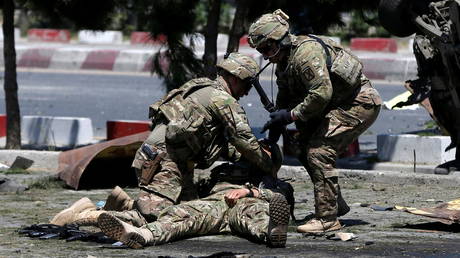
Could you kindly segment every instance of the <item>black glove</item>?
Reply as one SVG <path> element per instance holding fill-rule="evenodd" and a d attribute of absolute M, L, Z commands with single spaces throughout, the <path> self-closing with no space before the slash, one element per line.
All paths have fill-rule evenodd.
<path fill-rule="evenodd" d="M 271 142 L 277 143 L 281 135 L 285 129 L 285 127 L 283 126 L 279 127 L 272 127 L 269 129 L 268 138 Z"/>
<path fill-rule="evenodd" d="M 290 110 L 282 109 L 277 111 L 270 113 L 270 117 L 271 119 L 267 122 L 265 124 L 261 132 L 262 133 L 266 132 L 265 131 L 274 127 L 282 127 L 289 124 L 293 122 L 293 121 Z"/>

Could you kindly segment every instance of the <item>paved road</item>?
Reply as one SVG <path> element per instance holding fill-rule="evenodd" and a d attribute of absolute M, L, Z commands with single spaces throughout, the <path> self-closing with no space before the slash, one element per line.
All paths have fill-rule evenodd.
<path fill-rule="evenodd" d="M 18 72 L 19 95 L 22 115 L 71 116 L 88 117 L 92 119 L 95 135 L 101 137 L 105 137 L 106 131 L 105 124 L 107 120 L 147 120 L 147 106 L 164 95 L 165 91 L 161 85 L 161 80 L 147 74 L 124 74 L 96 72 L 62 72 L 46 70 L 30 70 Z M 378 119 L 375 123 L 360 139 L 361 149 L 375 149 L 376 135 L 383 133 L 398 133 L 423 129 L 425 121 L 432 120 L 422 108 L 415 110 L 398 111 L 392 110 L 382 110 Z M 268 113 L 261 106 L 256 91 L 252 90 L 249 95 L 240 101 L 247 113 L 252 127 L 257 133 L 268 117 Z M 385 101 L 404 91 L 401 83 L 381 82 L 374 83 Z M 271 81 L 269 77 L 262 77 L 261 82 L 270 97 L 271 94 Z M 0 113 L 5 113 L 4 92 L 0 90 Z M 276 83 L 274 87 L 273 95 L 276 96 Z"/>

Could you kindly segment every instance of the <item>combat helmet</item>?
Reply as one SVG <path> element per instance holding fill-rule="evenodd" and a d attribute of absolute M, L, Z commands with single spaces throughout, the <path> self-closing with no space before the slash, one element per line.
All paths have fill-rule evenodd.
<path fill-rule="evenodd" d="M 249 79 L 255 77 L 257 73 L 258 73 L 260 69 L 258 64 L 253 58 L 243 54 L 237 52 L 233 52 L 226 56 L 221 62 L 217 64 L 217 67 L 221 68 L 227 71 L 233 75 L 243 80 Z"/>
<path fill-rule="evenodd" d="M 283 39 L 289 30 L 289 24 L 288 22 L 289 16 L 280 9 L 278 9 L 270 14 L 264 14 L 250 26 L 248 34 L 248 42 L 252 48 L 257 48 L 265 44 L 266 41 L 270 39 L 277 41 Z"/>

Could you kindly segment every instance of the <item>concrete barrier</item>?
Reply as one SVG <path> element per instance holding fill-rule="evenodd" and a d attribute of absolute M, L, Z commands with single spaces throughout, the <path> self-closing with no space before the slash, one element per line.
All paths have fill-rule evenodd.
<path fill-rule="evenodd" d="M 118 56 L 120 51 L 118 50 L 94 50 L 89 52 L 82 64 L 81 69 L 85 69 L 108 70 L 113 70 L 114 65 L 117 57 Z"/>
<path fill-rule="evenodd" d="M 417 65 L 415 57 L 407 57 L 389 58 L 378 56 L 371 56 L 367 55 L 365 56 L 361 56 L 360 59 L 364 66 L 363 71 L 366 76 L 371 79 L 405 81 L 405 80 L 417 78 Z"/>
<path fill-rule="evenodd" d="M 91 121 L 89 118 L 77 117 L 62 117 L 40 116 L 23 116 L 22 119 L 21 135 L 22 139 L 22 144 L 38 146 L 72 147 L 76 146 L 90 144 L 93 140 L 93 130 Z"/>
<path fill-rule="evenodd" d="M 123 36 L 121 31 L 99 31 L 83 30 L 78 32 L 78 42 L 80 43 L 93 44 L 121 44 L 123 39 Z"/>
<path fill-rule="evenodd" d="M 2 137 L 6 136 L 6 134 L 7 118 L 5 114 L 1 114 L 0 117 L 0 137 Z"/>
<path fill-rule="evenodd" d="M 352 37 L 350 46 L 351 50 L 373 51 L 385 52 L 389 52 L 396 53 L 397 51 L 397 44 L 395 40 L 390 38 L 353 38 Z"/>
<path fill-rule="evenodd" d="M 107 121 L 106 125 L 107 131 L 107 140 L 111 140 L 117 138 L 134 134 L 150 130 L 151 121 L 147 121 L 125 120 L 114 120 L 112 121 Z"/>
<path fill-rule="evenodd" d="M 377 145 L 378 159 L 381 161 L 385 161 L 415 164 L 440 164 L 450 160 L 455 159 L 455 148 L 445 152 L 446 147 L 450 145 L 450 137 L 446 136 L 421 136 L 409 134 L 394 135 L 394 134 L 377 135 Z"/>
<path fill-rule="evenodd" d="M 39 29 L 33 28 L 35 29 L 29 29 L 27 33 L 27 37 L 28 41 L 43 42 L 58 42 L 65 43 L 70 42 L 71 37 L 70 32 L 69 30 L 55 29 Z"/>
<path fill-rule="evenodd" d="M 20 67 L 27 67 L 48 68 L 50 65 L 51 61 L 53 54 L 54 56 L 55 49 L 49 48 L 33 48 L 31 49 L 27 49 L 23 52 L 17 55 L 18 57 L 17 66 Z"/>
<path fill-rule="evenodd" d="M 57 49 L 51 59 L 51 64 L 50 62 L 49 68 L 53 69 L 57 69 L 76 70 L 80 69 L 83 63 L 86 59 L 89 52 L 89 50 L 84 48 L 60 48 L 62 49 Z"/>
<path fill-rule="evenodd" d="M 155 52 L 151 50 L 135 49 L 131 49 L 129 50 L 122 50 L 117 57 L 114 64 L 113 69 L 114 71 L 127 72 L 137 72 L 150 71 L 151 58 Z M 145 66 L 149 63 L 148 67 Z"/>
<path fill-rule="evenodd" d="M 0 150 L 0 163 L 5 164 L 11 166 L 17 157 L 20 156 L 28 159 L 33 160 L 33 164 L 27 171 L 40 171 L 53 172 L 57 172 L 58 168 L 58 159 L 60 152 L 56 151 L 49 151 L 27 150 Z"/>

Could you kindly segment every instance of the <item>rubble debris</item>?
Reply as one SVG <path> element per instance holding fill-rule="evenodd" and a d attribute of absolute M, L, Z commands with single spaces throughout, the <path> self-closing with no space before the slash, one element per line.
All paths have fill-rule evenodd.
<path fill-rule="evenodd" d="M 0 172 L 5 171 L 7 171 L 10 167 L 8 165 L 1 163 L 0 164 Z"/>
<path fill-rule="evenodd" d="M 328 239 L 333 240 L 349 241 L 357 238 L 357 237 L 354 233 L 338 232 L 337 233 L 327 236 Z"/>
<path fill-rule="evenodd" d="M 22 228 L 18 231 L 19 234 L 26 235 L 32 238 L 37 238 L 43 240 L 59 238 L 60 239 L 64 239 L 68 242 L 77 240 L 84 241 L 88 241 L 100 243 L 114 243 L 115 241 L 106 236 L 101 232 L 92 233 L 88 231 L 80 230 L 78 226 L 70 224 L 64 226 L 60 226 L 52 224 L 33 224 L 33 225 Z"/>
<path fill-rule="evenodd" d="M 394 209 L 394 206 L 383 206 L 372 204 L 374 205 L 370 205 L 370 208 L 375 211 L 390 211 Z"/>
<path fill-rule="evenodd" d="M 395 206 L 395 209 L 407 212 L 413 214 L 423 216 L 443 223 L 449 225 L 456 223 L 456 224 L 460 223 L 460 199 L 456 199 L 446 203 L 442 203 L 432 208 L 417 208 L 401 206 Z"/>
<path fill-rule="evenodd" d="M 33 160 L 21 156 L 17 156 L 16 158 L 10 167 L 11 170 L 16 169 L 22 169 L 24 170 L 30 168 L 34 162 Z"/>
<path fill-rule="evenodd" d="M 5 177 L 1 177 L 0 180 L 0 192 L 13 192 L 20 193 L 24 191 L 29 189 L 30 188 L 26 185 L 20 184 L 10 179 Z"/>

